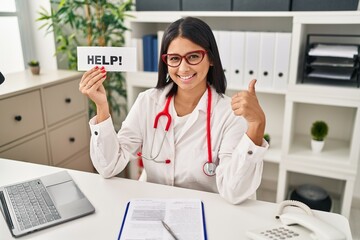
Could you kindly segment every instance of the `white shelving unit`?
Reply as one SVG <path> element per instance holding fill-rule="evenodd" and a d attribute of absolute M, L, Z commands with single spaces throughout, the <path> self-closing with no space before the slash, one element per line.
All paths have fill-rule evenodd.
<path fill-rule="evenodd" d="M 236 31 L 288 32 L 292 34 L 292 41 L 288 84 L 286 90 L 268 89 L 257 89 L 258 97 L 267 117 L 267 123 L 266 132 L 271 135 L 271 146 L 264 160 L 279 167 L 275 177 L 277 183 L 277 202 L 281 201 L 288 197 L 290 190 L 301 183 L 313 183 L 322 186 L 330 193 L 334 200 L 333 211 L 340 213 L 347 217 L 350 213 L 351 203 L 358 166 L 360 143 L 360 88 L 306 84 L 301 84 L 303 61 L 305 54 L 306 36 L 311 33 L 338 34 L 360 34 L 360 12 L 170 12 L 130 12 L 134 17 L 127 22 L 128 26 L 131 30 L 126 37 L 128 43 L 134 38 L 141 38 L 143 35 L 163 30 L 172 22 L 182 17 L 191 16 L 200 18 L 207 22 L 213 30 Z M 157 81 L 157 73 L 151 72 L 133 72 L 126 75 L 128 99 L 128 108 L 132 106 L 139 92 L 155 86 Z M 325 120 L 329 125 L 330 129 L 325 148 L 322 153 L 316 155 L 311 152 L 310 145 L 310 128 L 312 122 L 320 119 Z M 226 94 L 230 95 L 244 89 L 228 89 Z"/>

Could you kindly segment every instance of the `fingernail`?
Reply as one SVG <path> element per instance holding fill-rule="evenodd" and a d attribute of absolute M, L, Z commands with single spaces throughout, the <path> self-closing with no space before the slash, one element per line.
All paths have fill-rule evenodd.
<path fill-rule="evenodd" d="M 106 73 L 106 70 L 104 69 L 100 71 L 103 73 Z"/>
<path fill-rule="evenodd" d="M 99 69 L 104 69 L 104 66 L 103 66 Z"/>
<path fill-rule="evenodd" d="M 96 70 L 100 67 L 96 66 L 95 69 Z"/>
<path fill-rule="evenodd" d="M 104 74 L 102 78 L 106 78 L 106 74 Z"/>

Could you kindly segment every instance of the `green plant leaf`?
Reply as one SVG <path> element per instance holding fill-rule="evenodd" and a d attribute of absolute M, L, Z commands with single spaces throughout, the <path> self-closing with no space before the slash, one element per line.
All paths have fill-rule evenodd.
<path fill-rule="evenodd" d="M 68 69 L 77 70 L 77 46 L 88 46 L 87 38 L 89 38 L 91 46 L 99 46 L 99 38 L 104 38 L 104 46 L 109 46 L 120 47 L 124 45 L 124 34 L 128 30 L 124 22 L 126 18 L 133 17 L 126 11 L 130 11 L 133 5 L 133 0 L 127 0 L 123 2 L 106 0 L 50 0 L 52 7 L 50 14 L 45 8 L 40 7 L 39 16 L 36 21 L 45 22 L 39 28 L 46 28 L 46 32 L 54 32 L 56 44 L 56 54 L 59 58 L 59 62 L 67 61 Z M 103 83 L 107 93 L 111 112 L 120 113 L 120 111 L 126 111 L 126 105 L 118 103 L 116 99 L 116 94 L 126 99 L 125 79 L 121 73 L 108 73 L 108 79 Z M 93 116 L 96 110 L 95 105 L 90 100 L 89 109 L 89 117 Z M 88 6 L 89 8 L 89 16 L 87 17 L 85 13 Z"/>

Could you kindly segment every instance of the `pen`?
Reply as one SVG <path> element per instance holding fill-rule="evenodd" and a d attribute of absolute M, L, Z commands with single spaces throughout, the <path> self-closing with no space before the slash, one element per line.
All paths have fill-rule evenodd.
<path fill-rule="evenodd" d="M 174 233 L 168 225 L 162 220 L 161 219 L 162 224 L 165 228 L 171 235 L 175 240 L 179 240 L 178 239 Z"/>

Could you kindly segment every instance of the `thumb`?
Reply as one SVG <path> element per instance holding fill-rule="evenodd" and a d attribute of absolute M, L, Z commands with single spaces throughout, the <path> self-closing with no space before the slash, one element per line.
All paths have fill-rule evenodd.
<path fill-rule="evenodd" d="M 255 89 L 255 85 L 257 81 L 258 80 L 255 79 L 251 80 L 248 86 L 248 91 L 251 93 L 256 94 Z"/>

